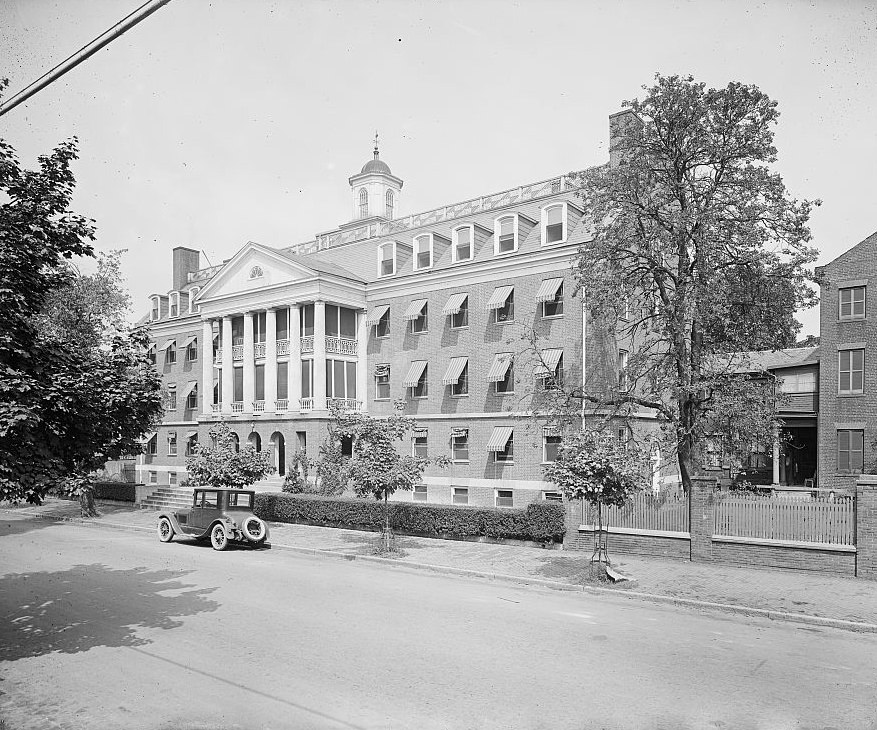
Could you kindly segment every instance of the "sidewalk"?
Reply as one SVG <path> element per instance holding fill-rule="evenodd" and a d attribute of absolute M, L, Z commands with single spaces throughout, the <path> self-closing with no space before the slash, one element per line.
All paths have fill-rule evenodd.
<path fill-rule="evenodd" d="M 396 546 L 406 554 L 402 558 L 386 559 L 372 556 L 378 536 L 374 533 L 311 526 L 270 523 L 272 547 L 316 554 L 333 555 L 419 568 L 534 584 L 559 589 L 618 594 L 636 598 L 763 615 L 773 618 L 877 632 L 877 582 L 837 577 L 827 574 L 747 568 L 616 554 L 612 556 L 613 566 L 635 579 L 635 586 L 603 588 L 583 585 L 587 571 L 588 553 L 402 536 L 396 537 Z M 49 519 L 68 519 L 110 528 L 152 530 L 156 524 L 156 512 L 115 504 L 100 504 L 101 518 L 80 521 L 78 503 L 52 499 L 41 506 L 3 507 L 0 514 L 11 512 Z"/>

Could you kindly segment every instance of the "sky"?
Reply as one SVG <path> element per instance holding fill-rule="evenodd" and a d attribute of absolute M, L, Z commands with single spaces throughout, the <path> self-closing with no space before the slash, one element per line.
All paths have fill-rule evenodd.
<path fill-rule="evenodd" d="M 656 74 L 689 74 L 715 88 L 733 81 L 755 84 L 780 104 L 777 169 L 794 198 L 822 199 L 810 222 L 824 264 L 877 230 L 871 175 L 877 168 L 877 0 L 792 1 L 544 0 L 495 1 L 307 0 L 174 0 L 68 74 L 0 119 L 0 136 L 13 145 L 25 167 L 74 134 L 81 145 L 73 210 L 97 220 L 97 250 L 125 249 L 124 270 L 138 316 L 148 309 L 147 295 L 171 288 L 171 250 L 180 245 L 203 250 L 202 266 L 228 259 L 249 240 L 277 247 L 305 241 L 352 219 L 349 178 L 370 158 L 375 130 L 379 130 L 381 157 L 404 182 L 399 214 L 415 213 L 608 161 L 608 117 Z M 10 78 L 8 98 L 130 13 L 142 0 L 4 0 L 0 5 L 0 75 Z M 818 311 L 802 312 L 803 334 L 818 334 Z"/>

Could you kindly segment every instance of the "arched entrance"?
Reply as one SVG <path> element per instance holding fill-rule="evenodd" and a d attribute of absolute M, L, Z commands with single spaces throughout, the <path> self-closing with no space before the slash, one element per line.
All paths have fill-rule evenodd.
<path fill-rule="evenodd" d="M 285 465 L 286 461 L 285 454 L 285 440 L 283 434 L 279 432 L 274 432 L 271 437 L 271 441 L 273 454 L 273 464 L 279 476 L 285 476 Z"/>
<path fill-rule="evenodd" d="M 256 452 L 261 452 L 262 448 L 261 437 L 257 432 L 254 431 L 249 434 L 248 439 L 248 444 L 253 447 Z"/>
<path fill-rule="evenodd" d="M 231 436 L 233 441 L 234 447 L 235 452 L 239 452 L 240 448 L 240 440 L 238 434 L 232 431 Z"/>

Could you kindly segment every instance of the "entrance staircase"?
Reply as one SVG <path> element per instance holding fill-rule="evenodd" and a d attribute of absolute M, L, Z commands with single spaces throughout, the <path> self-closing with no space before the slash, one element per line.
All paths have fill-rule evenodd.
<path fill-rule="evenodd" d="M 164 486 L 159 487 L 140 503 L 140 507 L 144 509 L 163 510 L 175 510 L 192 506 L 193 492 L 192 488 L 187 488 Z"/>

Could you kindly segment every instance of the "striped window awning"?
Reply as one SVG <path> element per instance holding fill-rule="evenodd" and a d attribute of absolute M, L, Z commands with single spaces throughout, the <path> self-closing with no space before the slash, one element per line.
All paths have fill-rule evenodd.
<path fill-rule="evenodd" d="M 379 322 L 389 310 L 389 305 L 380 305 L 370 310 L 366 318 L 366 324 L 369 326 L 373 326 L 379 323 Z"/>
<path fill-rule="evenodd" d="M 563 353 L 563 349 L 546 349 L 541 351 L 541 362 L 538 362 L 534 372 L 537 377 L 541 377 L 546 375 L 555 373 Z"/>
<path fill-rule="evenodd" d="M 498 452 L 505 451 L 509 440 L 513 433 L 513 427 L 505 426 L 498 426 L 494 428 L 486 448 L 490 452 Z"/>
<path fill-rule="evenodd" d="M 189 440 L 194 439 L 192 438 L 197 438 L 199 432 L 195 431 L 188 431 L 186 435 L 186 439 Z"/>
<path fill-rule="evenodd" d="M 548 436 L 559 436 L 560 432 L 557 425 L 543 425 L 543 435 Z"/>
<path fill-rule="evenodd" d="M 504 380 L 512 361 L 513 353 L 498 353 L 495 356 L 487 376 L 488 382 L 499 382 Z"/>
<path fill-rule="evenodd" d="M 455 315 L 459 313 L 468 296 L 465 292 L 461 294 L 455 294 L 450 296 L 443 309 L 442 312 L 443 316 Z"/>
<path fill-rule="evenodd" d="M 428 435 L 428 427 L 416 427 L 412 429 L 414 436 L 424 437 Z"/>
<path fill-rule="evenodd" d="M 187 338 L 182 344 L 181 349 L 186 349 L 195 342 L 197 341 L 197 335 L 194 335 Z"/>
<path fill-rule="evenodd" d="M 407 321 L 415 320 L 420 316 L 427 301 L 426 299 L 418 299 L 412 301 L 404 312 L 404 319 Z"/>
<path fill-rule="evenodd" d="M 536 303 L 547 302 L 555 301 L 558 292 L 563 283 L 563 278 L 554 278 L 543 280 L 536 294 Z"/>
<path fill-rule="evenodd" d="M 467 437 L 469 432 L 468 428 L 462 428 L 459 427 L 451 429 L 451 437 Z"/>
<path fill-rule="evenodd" d="M 509 285 L 496 288 L 489 299 L 487 305 L 488 310 L 500 309 L 504 307 L 508 298 L 514 290 L 514 286 Z"/>
<path fill-rule="evenodd" d="M 141 437 L 136 440 L 142 444 L 147 444 L 155 438 L 157 434 L 156 432 L 150 432 L 145 434 Z"/>
<path fill-rule="evenodd" d="M 413 361 L 411 364 L 403 382 L 403 387 L 410 388 L 416 387 L 427 365 L 427 361 Z"/>
<path fill-rule="evenodd" d="M 442 381 L 443 385 L 453 385 L 457 383 L 468 363 L 468 357 L 455 357 L 450 360 L 449 365 L 443 377 Z"/>
<path fill-rule="evenodd" d="M 175 343 L 175 339 L 172 339 L 165 342 L 160 349 L 161 351 L 165 351 L 169 348 Z"/>
<path fill-rule="evenodd" d="M 375 366 L 374 373 L 375 377 L 384 377 L 389 376 L 390 372 L 390 365 L 385 363 L 383 364 L 378 364 Z"/>
<path fill-rule="evenodd" d="M 193 391 L 197 389 L 198 385 L 198 381 L 188 381 L 186 388 L 185 397 L 187 398 Z"/>

